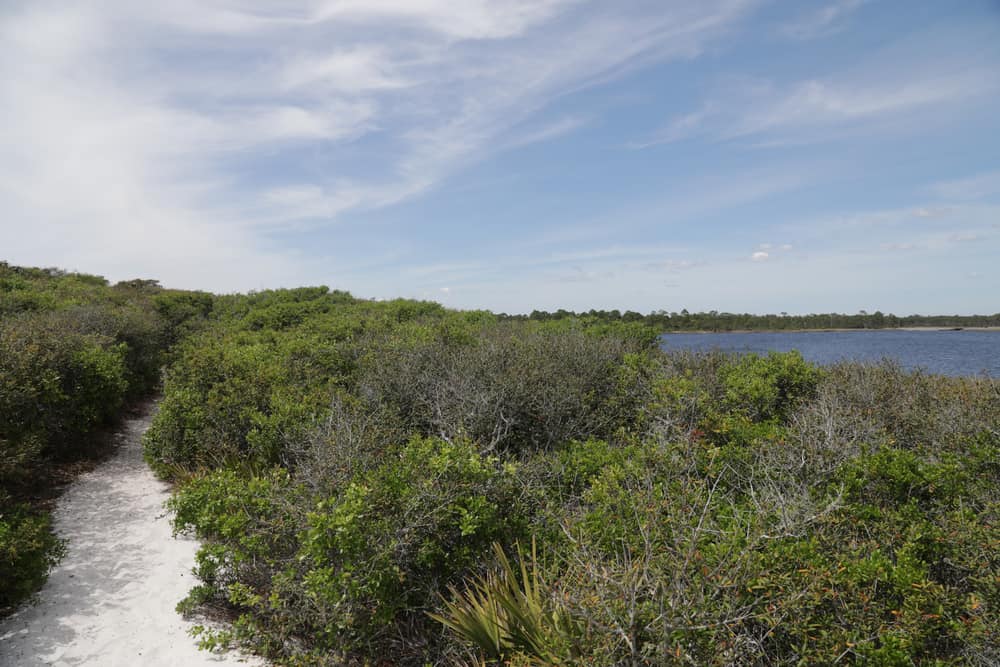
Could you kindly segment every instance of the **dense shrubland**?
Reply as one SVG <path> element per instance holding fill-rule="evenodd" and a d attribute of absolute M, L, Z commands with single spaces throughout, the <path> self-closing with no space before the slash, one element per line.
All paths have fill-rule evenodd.
<path fill-rule="evenodd" d="M 103 278 L 54 270 L 22 268 L 0 263 L 0 610 L 13 605 L 37 589 L 63 548 L 50 531 L 48 516 L 40 502 L 56 482 L 52 473 L 57 466 L 93 455 L 96 445 L 94 433 L 115 418 L 126 402 L 150 392 L 157 384 L 167 348 L 213 308 L 211 295 L 163 290 L 151 281 L 136 281 L 109 286 Z"/>
<path fill-rule="evenodd" d="M 903 371 L 889 363 L 815 368 L 793 353 L 742 357 L 662 353 L 644 324 L 573 319 L 517 323 L 480 312 L 457 313 L 418 301 L 366 302 L 321 287 L 218 298 L 208 328 L 183 340 L 165 375 L 164 400 L 145 443 L 151 465 L 180 484 L 172 502 L 178 528 L 205 541 L 195 566 L 200 582 L 181 608 L 220 613 L 235 621 L 230 632 L 203 632 L 206 647 L 236 641 L 289 664 L 733 665 L 834 664 L 996 664 L 1000 657 L 1000 384 L 985 378 L 950 379 Z"/>

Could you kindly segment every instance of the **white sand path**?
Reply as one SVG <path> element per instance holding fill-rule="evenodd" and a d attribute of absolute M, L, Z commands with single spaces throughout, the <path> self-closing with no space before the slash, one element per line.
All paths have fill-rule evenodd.
<path fill-rule="evenodd" d="M 258 660 L 233 653 L 214 655 L 197 649 L 186 622 L 175 611 L 175 605 L 196 582 L 191 571 L 198 544 L 194 540 L 172 537 L 170 520 L 162 504 L 169 496 L 168 486 L 156 479 L 143 460 L 140 438 L 149 425 L 156 406 L 150 403 L 136 416 L 127 420 L 117 434 L 119 448 L 113 458 L 76 480 L 58 502 L 54 522 L 56 532 L 68 541 L 68 555 L 52 572 L 35 605 L 28 605 L 0 623 L 0 667 L 13 667 L 94 665 L 100 667 L 132 667 L 265 664 Z"/>

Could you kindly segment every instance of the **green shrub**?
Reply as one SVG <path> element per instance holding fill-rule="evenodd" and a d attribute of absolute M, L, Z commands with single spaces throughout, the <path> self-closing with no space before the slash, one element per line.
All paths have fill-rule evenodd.
<path fill-rule="evenodd" d="M 296 551 L 296 533 L 300 526 L 294 513 L 290 515 L 282 509 L 281 492 L 289 489 L 290 479 L 285 471 L 277 470 L 258 476 L 247 478 L 231 470 L 221 470 L 186 481 L 168 503 L 174 514 L 175 531 L 189 531 L 207 543 L 199 552 L 196 561 L 196 574 L 208 587 L 225 595 L 231 585 L 248 582 L 258 586 L 266 583 L 284 560 Z"/>
<path fill-rule="evenodd" d="M 518 515 L 514 469 L 479 455 L 470 444 L 415 438 L 375 468 L 359 467 L 354 480 L 323 498 L 310 500 L 304 489 L 281 470 L 248 479 L 228 469 L 186 482 L 172 502 L 178 530 L 189 530 L 206 542 L 198 556 L 197 574 L 202 581 L 184 607 L 212 601 L 234 607 L 244 618 L 237 631 L 242 641 L 277 651 L 291 636 L 306 636 L 317 651 L 351 649 L 373 656 L 400 649 L 390 644 L 403 628 L 426 630 L 427 620 L 423 613 L 448 583 L 455 583 L 475 566 L 492 541 L 512 539 L 525 531 L 524 517 Z"/>
<path fill-rule="evenodd" d="M 524 517 L 519 515 L 515 470 L 494 459 L 482 457 L 470 443 L 414 438 L 379 468 L 363 474 L 335 496 L 324 499 L 308 517 L 308 528 L 303 537 L 303 553 L 309 568 L 303 581 L 306 591 L 328 609 L 324 615 L 329 620 L 322 633 L 342 645 L 375 648 L 396 630 L 399 622 L 427 606 L 447 583 L 452 583 L 479 563 L 481 556 L 493 541 L 507 542 L 525 531 Z"/>
<path fill-rule="evenodd" d="M 845 466 L 838 477 L 844 484 L 852 501 L 878 507 L 899 507 L 913 502 L 926 509 L 932 506 L 949 506 L 964 496 L 966 487 L 972 482 L 967 473 L 967 462 L 960 462 L 945 453 L 945 461 L 929 461 L 912 451 L 883 446 L 873 453 L 863 455 Z"/>
<path fill-rule="evenodd" d="M 727 409 L 742 412 L 755 421 L 764 421 L 772 419 L 784 420 L 798 403 L 813 397 L 820 377 L 820 372 L 816 367 L 805 362 L 797 351 L 785 353 L 770 352 L 766 357 L 752 354 L 742 356 L 719 369 L 724 391 L 723 404 Z"/>
<path fill-rule="evenodd" d="M 172 366 L 166 376 L 164 399 L 144 440 L 147 459 L 162 472 L 174 465 L 190 469 L 239 461 L 263 469 L 282 461 L 287 443 L 304 435 L 312 420 L 323 414 L 329 404 L 340 360 L 337 355 L 301 354 L 302 344 L 298 340 L 276 341 L 257 336 L 235 335 L 220 338 L 210 331 L 188 345 L 180 363 Z"/>
<path fill-rule="evenodd" d="M 152 302 L 161 291 L 154 281 L 140 281 L 109 287 L 103 278 L 48 269 L 14 267 L 0 261 L 0 485 L 2 534 L 0 545 L 3 561 L 0 579 L 0 606 L 14 602 L 38 586 L 59 553 L 58 542 L 51 535 L 44 512 L 33 513 L 27 508 L 49 494 L 53 481 L 53 467 L 65 459 L 88 458 L 97 451 L 95 433 L 116 419 L 125 400 L 146 394 L 157 384 L 167 348 L 190 315 L 181 312 L 168 322 L 157 311 Z"/>
<path fill-rule="evenodd" d="M 0 611 L 9 608 L 24 600 L 43 584 L 50 569 L 64 553 L 64 544 L 53 535 L 48 516 L 32 513 L 26 506 L 11 503 L 9 498 L 0 497 L 0 583 Z"/>
<path fill-rule="evenodd" d="M 626 449 L 614 446 L 605 441 L 591 439 L 584 441 L 574 441 L 558 451 L 556 461 L 564 492 L 573 495 L 578 495 L 586 489 L 606 470 L 625 465 L 629 456 L 635 453 Z"/>
<path fill-rule="evenodd" d="M 20 318 L 0 324 L 0 435 L 19 440 L 37 435 L 50 451 L 57 454 L 70 453 L 77 447 L 85 446 L 82 437 L 115 414 L 127 391 L 125 360 L 126 346 L 102 335 L 77 333 L 63 318 L 44 316 L 40 318 Z"/>
<path fill-rule="evenodd" d="M 484 451 L 528 451 L 555 447 L 574 439 L 604 437 L 633 422 L 628 377 L 622 370 L 630 354 L 635 354 L 637 347 L 626 339 L 593 337 L 584 331 L 563 325 L 556 331 L 507 324 L 484 329 L 473 340 L 454 346 L 435 339 L 379 351 L 369 356 L 361 378 L 361 393 L 396 410 L 403 422 L 421 433 L 470 438 L 479 443 Z"/>
<path fill-rule="evenodd" d="M 1000 386 L 995 380 L 942 378 L 904 371 L 890 363 L 813 368 L 795 353 L 737 357 L 650 351 L 649 330 L 569 317 L 526 323 L 483 313 L 457 313 L 423 302 L 370 303 L 321 287 L 225 296 L 215 301 L 203 330 L 181 343 L 167 372 L 163 405 L 145 444 L 152 464 L 184 481 L 175 501 L 179 525 L 205 540 L 198 564 L 201 581 L 184 607 L 224 606 L 238 618 L 231 633 L 201 635 L 206 646 L 240 641 L 290 664 L 443 664 L 493 661 L 599 665 L 996 664 L 1000 626 L 1000 495 Z M 541 553 L 503 561 L 531 534 Z M 168 313 L 197 307 L 172 300 Z"/>

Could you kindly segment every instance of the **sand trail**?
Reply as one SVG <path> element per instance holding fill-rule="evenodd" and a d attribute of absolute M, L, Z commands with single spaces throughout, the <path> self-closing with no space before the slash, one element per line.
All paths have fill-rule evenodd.
<path fill-rule="evenodd" d="M 60 499 L 55 515 L 55 529 L 68 543 L 68 553 L 41 590 L 36 604 L 26 606 L 0 623 L 0 667 L 11 667 L 96 665 L 102 667 L 185 666 L 265 663 L 233 653 L 215 655 L 198 650 L 187 630 L 192 626 L 175 612 L 175 605 L 196 582 L 190 571 L 198 545 L 194 540 L 172 537 L 169 516 L 162 505 L 169 495 L 168 486 L 156 479 L 142 458 L 141 437 L 149 425 L 156 407 L 151 401 L 135 416 L 127 419 L 115 437 L 119 439 L 117 454 L 94 470 L 81 476 Z"/>

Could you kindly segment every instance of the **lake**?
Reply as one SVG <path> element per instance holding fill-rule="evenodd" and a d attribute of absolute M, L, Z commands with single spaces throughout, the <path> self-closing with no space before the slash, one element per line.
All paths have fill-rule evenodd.
<path fill-rule="evenodd" d="M 806 360 L 821 364 L 826 364 L 844 360 L 872 362 L 888 357 L 894 359 L 907 369 L 921 368 L 931 373 L 955 376 L 980 375 L 984 373 L 992 377 L 1000 377 L 1000 331 L 961 330 L 957 331 L 925 330 L 882 330 L 786 332 L 697 333 L 669 333 L 661 336 L 661 347 L 666 350 L 681 349 L 701 351 L 718 350 L 741 353 L 798 350 Z"/>

